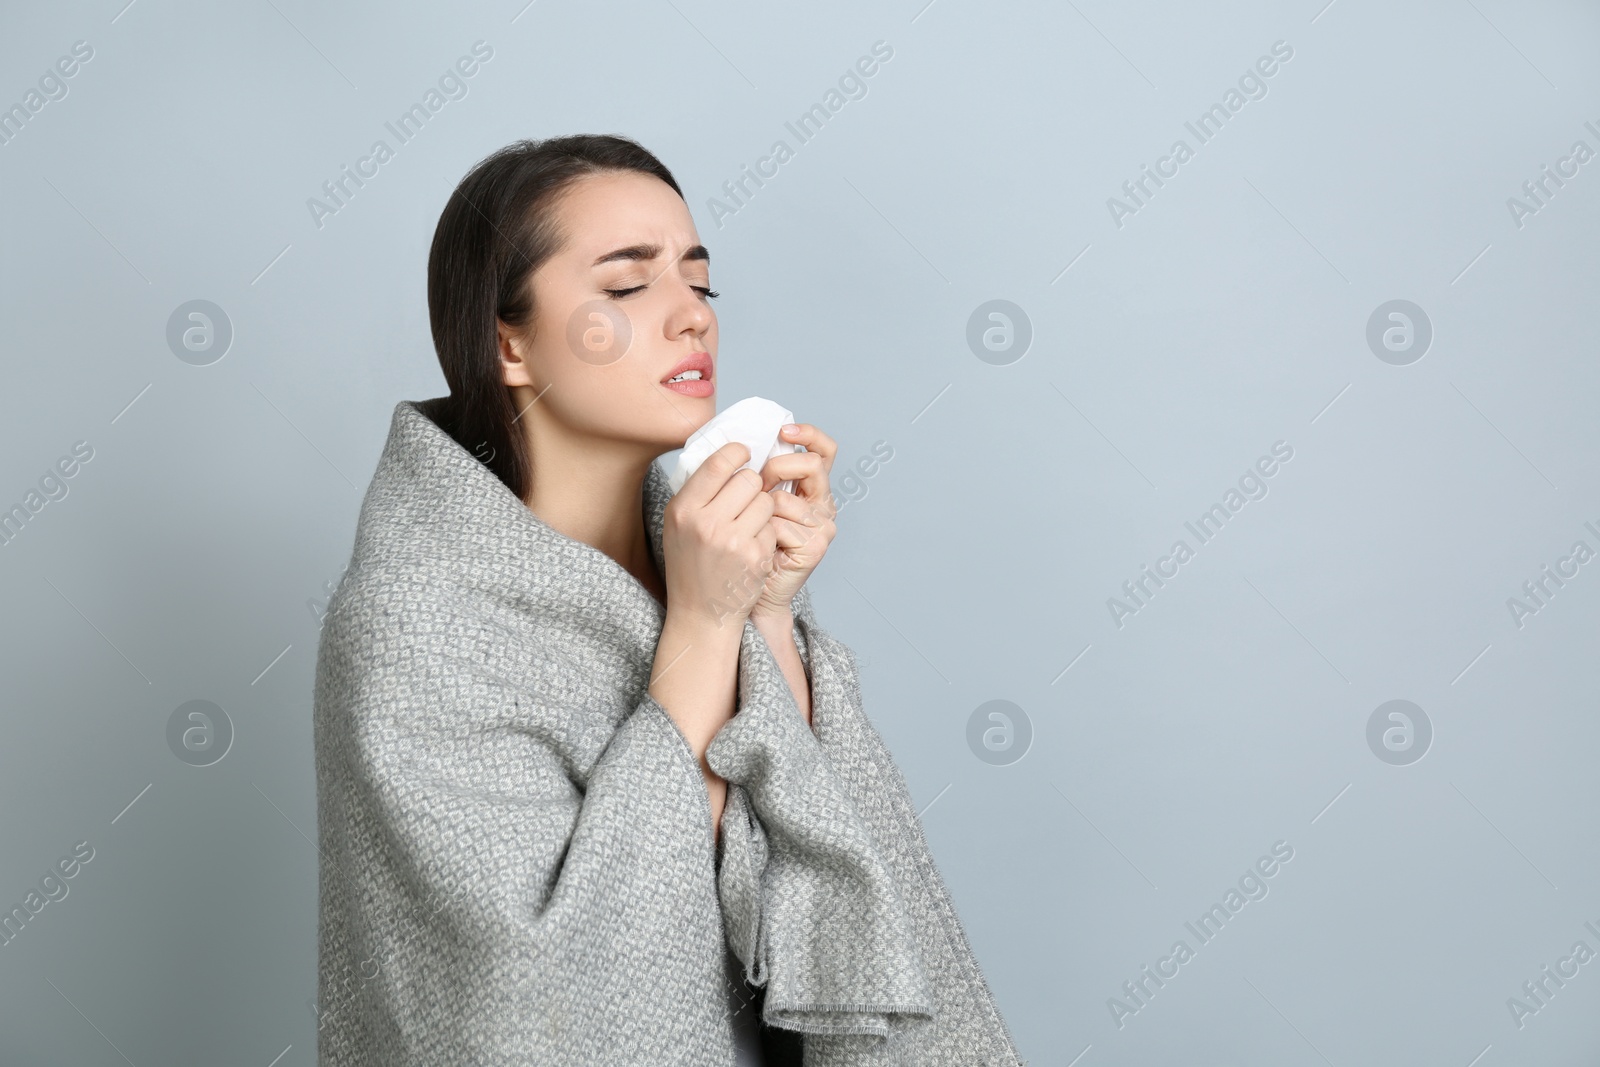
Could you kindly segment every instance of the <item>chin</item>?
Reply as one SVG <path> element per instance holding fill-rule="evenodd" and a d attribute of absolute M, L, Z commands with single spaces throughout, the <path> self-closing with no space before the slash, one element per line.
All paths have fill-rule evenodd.
<path fill-rule="evenodd" d="M 676 449 L 684 447 L 687 442 L 688 437 L 708 423 L 715 414 L 715 396 L 706 398 L 691 398 L 680 410 L 693 423 L 686 428 L 684 423 L 680 421 L 674 438 L 674 442 L 670 447 Z"/>

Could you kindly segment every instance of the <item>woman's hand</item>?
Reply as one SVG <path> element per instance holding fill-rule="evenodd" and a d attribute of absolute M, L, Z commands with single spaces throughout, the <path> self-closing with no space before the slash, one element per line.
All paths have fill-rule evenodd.
<path fill-rule="evenodd" d="M 836 504 L 832 495 L 829 478 L 837 448 L 835 441 L 812 424 L 798 424 L 793 431 L 782 433 L 780 440 L 805 446 L 806 451 L 780 455 L 767 461 L 761 471 L 763 494 L 775 502 L 774 513 L 769 521 L 776 547 L 762 590 L 750 612 L 750 618 L 781 617 L 791 614 L 793 598 L 825 554 L 835 534 Z M 794 492 L 774 489 L 781 481 L 793 479 Z"/>
<path fill-rule="evenodd" d="M 779 536 L 771 521 L 779 504 L 776 494 L 762 492 L 763 478 L 742 466 L 751 457 L 747 445 L 731 441 L 707 457 L 664 508 L 663 545 L 668 612 L 699 628 L 708 625 L 719 628 L 727 618 L 739 629 L 764 591 L 763 582 L 778 550 Z"/>

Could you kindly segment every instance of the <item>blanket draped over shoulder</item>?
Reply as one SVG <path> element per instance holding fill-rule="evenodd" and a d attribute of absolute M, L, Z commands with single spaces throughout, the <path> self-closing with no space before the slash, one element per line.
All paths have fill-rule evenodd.
<path fill-rule="evenodd" d="M 1022 1064 L 933 861 L 903 777 L 863 709 L 854 653 L 817 624 L 806 590 L 795 599 L 795 635 L 810 678 L 814 724 L 808 729 L 767 641 L 746 619 L 739 649 L 736 713 L 713 738 L 706 760 L 730 785 L 716 840 L 702 771 L 682 733 L 647 689 L 665 609 L 627 570 L 595 548 L 554 531 L 436 423 L 438 400 L 400 403 L 359 517 L 352 561 L 325 614 L 315 676 L 314 726 L 319 848 L 318 1054 L 323 1067 L 728 1065 L 735 1057 L 724 964 L 730 948 L 752 984 L 765 987 L 764 1024 L 802 1033 L 805 1065 L 1008 1065 Z M 658 567 L 668 477 L 652 463 L 642 508 Z"/>

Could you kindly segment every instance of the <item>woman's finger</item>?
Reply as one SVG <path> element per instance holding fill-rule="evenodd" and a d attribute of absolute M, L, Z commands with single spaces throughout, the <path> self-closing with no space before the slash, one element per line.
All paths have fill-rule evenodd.
<path fill-rule="evenodd" d="M 732 521 L 731 526 L 742 535 L 749 537 L 758 536 L 776 510 L 777 502 L 774 495 L 756 490 L 749 501 Z"/>
<path fill-rule="evenodd" d="M 806 452 L 782 453 L 766 460 L 761 469 L 763 490 L 768 490 L 785 480 L 800 482 L 808 478 L 818 478 L 825 482 L 828 473 L 824 458 L 818 453 Z M 797 496 L 805 493 L 797 491 Z"/>
<path fill-rule="evenodd" d="M 817 453 L 823 457 L 825 470 L 831 471 L 837 449 L 837 443 L 813 424 L 797 424 L 794 432 L 781 432 L 779 440 L 788 443 L 801 444 L 807 451 Z"/>
<path fill-rule="evenodd" d="M 800 548 L 824 531 L 825 524 L 831 521 L 829 517 L 820 514 L 809 502 L 783 490 L 772 490 L 767 495 L 774 501 L 775 507 L 771 522 L 777 533 L 779 546 L 788 549 Z"/>
<path fill-rule="evenodd" d="M 802 526 L 820 526 L 830 517 L 818 511 L 809 501 L 790 492 L 779 489 L 772 489 L 765 494 L 774 502 L 774 515 L 778 518 L 788 520 Z"/>
<path fill-rule="evenodd" d="M 762 468 L 763 489 L 769 491 L 784 480 L 791 480 L 794 484 L 792 492 L 818 511 L 829 517 L 835 515 L 837 506 L 832 497 L 825 457 L 818 453 L 800 452 L 791 454 L 782 454 L 766 461 Z"/>
<path fill-rule="evenodd" d="M 754 496 L 747 478 L 737 477 L 750 457 L 749 446 L 737 441 L 731 441 L 719 448 L 706 458 L 688 479 L 674 499 L 683 501 L 678 506 L 694 509 L 711 507 L 730 519 L 740 513 Z"/>

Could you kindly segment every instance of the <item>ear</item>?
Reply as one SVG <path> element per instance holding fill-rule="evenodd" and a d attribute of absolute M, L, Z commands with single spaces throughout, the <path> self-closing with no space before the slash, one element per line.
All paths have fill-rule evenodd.
<path fill-rule="evenodd" d="M 497 319 L 497 349 L 499 354 L 503 383 L 508 386 L 533 386 L 530 369 L 524 357 L 524 341 L 507 324 Z"/>

